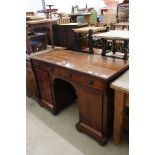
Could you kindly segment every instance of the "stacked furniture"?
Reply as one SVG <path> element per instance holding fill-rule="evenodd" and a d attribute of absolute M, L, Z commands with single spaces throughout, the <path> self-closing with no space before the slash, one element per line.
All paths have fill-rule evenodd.
<path fill-rule="evenodd" d="M 83 24 L 73 23 L 67 22 L 63 23 L 59 21 L 58 23 L 52 25 L 53 27 L 53 33 L 55 46 L 67 47 L 65 48 L 70 49 L 72 49 L 73 51 L 74 46 L 73 42 L 73 38 L 72 29 L 76 29 L 85 27 L 89 24 L 85 23 Z"/>
<path fill-rule="evenodd" d="M 31 39 L 35 37 L 38 38 L 39 36 L 39 38 L 44 35 L 45 36 L 43 37 L 47 37 L 47 33 L 48 33 L 50 37 L 50 41 L 53 49 L 54 47 L 53 32 L 52 27 L 52 23 L 54 22 L 56 22 L 50 19 L 41 19 L 39 20 L 28 20 L 26 21 L 27 27 L 26 25 L 27 41 L 27 53 L 29 53 L 33 52 L 33 50 L 31 46 Z M 39 28 L 47 28 L 47 31 L 46 32 L 41 34 L 40 32 L 39 34 L 37 30 L 35 34 L 34 32 L 36 31 L 33 31 L 38 29 Z M 45 38 L 44 44 L 42 45 L 47 45 L 47 38 Z M 36 41 L 36 43 L 38 46 L 41 45 L 37 43 L 37 39 Z M 36 47 L 37 48 L 39 49 L 39 47 Z M 43 49 L 42 47 L 41 50 Z M 32 35 L 29 35 L 30 34 Z"/>
<path fill-rule="evenodd" d="M 118 4 L 117 7 L 117 16 L 116 16 L 118 24 L 120 22 L 129 22 L 129 0 L 124 0 L 123 2 Z"/>
<path fill-rule="evenodd" d="M 86 52 L 92 54 L 94 54 L 93 45 L 94 44 L 93 41 L 93 35 L 96 33 L 102 32 L 106 31 L 106 27 L 100 27 L 92 26 L 88 26 L 86 27 L 77 29 L 73 29 L 74 46 L 74 50 L 77 51 Z M 85 40 L 86 42 L 86 43 L 83 48 L 82 41 Z"/>

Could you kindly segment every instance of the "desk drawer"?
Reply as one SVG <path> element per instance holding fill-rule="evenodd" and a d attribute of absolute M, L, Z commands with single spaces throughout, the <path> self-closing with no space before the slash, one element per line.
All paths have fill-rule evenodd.
<path fill-rule="evenodd" d="M 36 68 L 46 71 L 50 71 L 51 69 L 50 65 L 47 64 L 43 62 L 35 60 L 32 60 L 32 61 L 34 68 Z"/>
<path fill-rule="evenodd" d="M 72 71 L 61 68 L 55 68 L 53 72 L 57 75 L 68 79 L 70 80 L 78 83 L 88 87 L 102 91 L 104 90 L 104 86 L 105 87 L 103 82 L 102 81 L 91 76 L 86 75 L 81 73 L 79 73 Z"/>

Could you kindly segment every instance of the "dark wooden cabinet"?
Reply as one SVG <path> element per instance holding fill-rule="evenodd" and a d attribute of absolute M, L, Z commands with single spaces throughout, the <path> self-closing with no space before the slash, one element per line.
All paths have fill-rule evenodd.
<path fill-rule="evenodd" d="M 51 25 L 53 26 L 53 33 L 55 46 L 67 47 L 65 48 L 69 49 L 73 49 L 73 34 L 72 29 L 83 27 L 87 26 L 89 24 L 84 24 L 78 25 L 78 23 L 70 23 L 66 24 L 55 24 Z"/>
<path fill-rule="evenodd" d="M 112 132 L 113 119 L 114 99 L 114 91 L 110 87 L 110 82 L 116 78 L 128 69 L 128 61 L 118 59 L 103 57 L 98 55 L 94 55 L 82 53 L 66 50 L 57 50 L 50 52 L 31 57 L 31 60 L 35 74 L 39 91 L 39 95 L 40 103 L 51 110 L 54 114 L 58 112 L 65 106 L 77 100 L 78 104 L 79 112 L 79 121 L 76 125 L 77 129 L 91 136 L 97 140 L 103 145 L 106 144 L 108 138 Z"/>

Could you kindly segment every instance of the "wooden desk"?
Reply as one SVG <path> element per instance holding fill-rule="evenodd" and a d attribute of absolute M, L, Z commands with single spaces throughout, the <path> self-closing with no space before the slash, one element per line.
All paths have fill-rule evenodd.
<path fill-rule="evenodd" d="M 113 82 L 112 81 L 111 88 L 115 89 L 115 97 L 114 114 L 114 120 L 113 135 L 113 139 L 115 143 L 120 143 L 121 139 L 122 128 L 123 126 L 123 121 L 124 111 L 125 107 L 129 107 L 129 71 L 126 72 L 121 76 Z"/>
<path fill-rule="evenodd" d="M 93 137 L 103 145 L 106 143 L 109 136 L 112 132 L 113 118 L 113 109 L 114 91 L 110 87 L 110 83 L 125 71 L 128 69 L 128 62 L 118 59 L 103 57 L 98 55 L 94 55 L 66 50 L 57 50 L 31 57 L 32 66 L 36 77 L 39 94 L 40 105 L 41 105 L 49 109 L 54 114 L 58 113 L 62 108 L 77 99 L 79 111 L 79 121 L 76 125 L 77 129 Z"/>
<path fill-rule="evenodd" d="M 102 56 L 105 56 L 106 54 L 106 50 L 107 40 L 111 40 L 113 41 L 120 40 L 124 41 L 125 46 L 124 44 L 124 46 L 128 48 L 129 38 L 129 31 L 121 30 L 110 30 L 110 31 L 103 33 L 99 33 L 94 35 L 94 37 L 97 37 L 98 39 L 102 39 L 103 47 L 102 52 Z M 122 58 L 127 59 L 128 57 L 128 50 L 127 48 L 124 52 L 124 57 Z M 116 49 L 113 49 L 113 53 L 117 52 L 116 51 Z"/>
<path fill-rule="evenodd" d="M 26 22 L 27 26 L 26 29 L 27 27 L 27 32 L 33 30 L 31 29 L 40 28 L 48 28 L 51 41 L 52 48 L 54 48 L 53 33 L 52 27 L 52 23 L 56 21 L 49 19 L 43 19 L 43 20 L 29 21 Z"/>

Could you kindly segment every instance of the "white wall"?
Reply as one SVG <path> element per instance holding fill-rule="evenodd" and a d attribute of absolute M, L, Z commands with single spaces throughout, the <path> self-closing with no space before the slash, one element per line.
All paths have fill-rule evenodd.
<path fill-rule="evenodd" d="M 37 12 L 37 10 L 42 10 L 43 9 L 42 4 L 42 0 L 26 0 L 26 12 L 30 11 Z"/>
<path fill-rule="evenodd" d="M 85 8 L 85 7 L 87 3 L 87 7 L 93 7 L 97 10 L 104 7 L 105 5 L 103 1 L 104 0 L 73 0 L 69 1 L 63 0 L 52 0 L 52 3 L 51 0 L 45 0 L 46 2 L 46 4 L 52 4 L 54 5 L 53 8 L 58 8 L 58 10 L 62 12 L 71 13 L 72 4 L 73 6 L 78 5 L 80 9 L 81 8 Z"/>
<path fill-rule="evenodd" d="M 45 0 L 45 4 L 47 5 L 50 4 L 55 5 L 51 8 L 57 8 L 59 12 L 71 13 L 72 4 L 73 6 L 78 5 L 80 9 L 81 8 L 84 8 L 86 6 L 86 2 L 88 7 L 93 7 L 96 9 L 94 10 L 99 10 L 101 8 L 105 7 L 105 2 L 104 4 L 103 0 L 73 0 L 69 1 L 65 0 Z M 36 12 L 37 10 L 42 9 L 42 0 L 26 0 L 27 3 L 26 8 L 27 6 L 26 11 L 32 11 Z"/>

